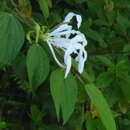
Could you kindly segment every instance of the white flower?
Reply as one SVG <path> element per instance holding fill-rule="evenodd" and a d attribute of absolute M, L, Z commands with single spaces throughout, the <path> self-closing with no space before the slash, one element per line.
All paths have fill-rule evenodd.
<path fill-rule="evenodd" d="M 82 20 L 81 16 L 72 12 L 71 12 L 65 17 L 64 22 L 70 22 L 70 21 L 75 15 L 77 22 L 77 27 L 79 28 L 81 24 Z"/>
<path fill-rule="evenodd" d="M 81 73 L 82 73 L 84 68 L 84 64 L 87 58 L 87 52 L 85 50 L 85 46 L 87 45 L 87 41 L 84 35 L 84 34 L 77 30 L 74 30 L 71 24 L 70 26 L 69 24 L 74 17 L 76 18 L 77 24 L 77 28 L 79 28 L 81 24 L 82 20 L 81 16 L 71 12 L 65 18 L 62 25 L 61 25 L 56 29 L 53 31 L 49 33 L 48 32 L 48 37 L 47 42 L 49 46 L 55 60 L 60 67 L 65 68 L 66 68 L 65 77 L 66 78 L 71 68 L 72 60 L 73 57 L 78 63 L 78 72 Z M 62 49 L 64 52 L 64 64 L 61 64 L 57 58 L 53 49 L 52 44 L 55 47 Z"/>

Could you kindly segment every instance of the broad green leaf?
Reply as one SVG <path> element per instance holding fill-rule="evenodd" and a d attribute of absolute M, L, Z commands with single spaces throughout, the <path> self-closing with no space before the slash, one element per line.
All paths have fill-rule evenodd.
<path fill-rule="evenodd" d="M 40 8 L 45 18 L 47 18 L 49 15 L 49 11 L 48 4 L 47 0 L 38 0 L 38 2 L 40 6 Z"/>
<path fill-rule="evenodd" d="M 104 125 L 106 129 L 107 130 L 116 130 L 116 126 L 115 123 L 112 113 L 109 106 L 106 101 L 104 97 L 98 88 L 93 84 L 87 84 L 85 87 L 86 91 L 92 102 L 95 106 L 98 113 L 99 113 L 101 120 Z"/>
<path fill-rule="evenodd" d="M 0 12 L 0 67 L 1 67 L 7 64 L 10 64 L 13 59 L 14 61 L 14 59 L 20 50 L 20 49 L 22 46 L 24 42 L 24 32 L 22 27 L 19 21 L 11 14 L 3 12 Z"/>
<path fill-rule="evenodd" d="M 64 77 L 64 72 L 65 71 L 57 69 L 59 70 L 57 70 L 53 72 L 52 71 L 51 78 L 50 82 L 51 92 L 54 102 L 55 106 L 58 119 L 59 121 L 60 115 L 60 110 L 62 113 L 64 123 L 66 123 L 70 117 L 72 113 L 74 110 L 75 105 L 77 98 L 77 84 L 75 78 L 71 75 L 69 75 L 65 80 Z"/>
<path fill-rule="evenodd" d="M 32 45 L 28 51 L 27 58 L 27 68 L 28 76 L 31 87 L 34 87 L 31 89 L 36 90 L 37 87 L 43 82 L 44 82 L 48 75 L 49 71 L 49 61 L 47 56 L 45 52 L 41 46 L 36 44 Z"/>

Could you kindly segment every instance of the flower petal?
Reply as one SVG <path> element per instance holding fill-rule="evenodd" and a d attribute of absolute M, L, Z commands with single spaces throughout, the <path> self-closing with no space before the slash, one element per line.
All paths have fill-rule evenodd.
<path fill-rule="evenodd" d="M 79 60 L 78 68 L 78 72 L 81 73 L 82 73 L 84 68 L 84 64 L 87 58 L 87 54 L 85 50 L 83 53 L 82 51 L 82 53 L 80 53 L 79 57 L 78 61 Z M 84 53 L 84 57 L 83 58 L 83 54 L 81 54 Z"/>
<path fill-rule="evenodd" d="M 83 34 L 79 32 L 78 35 L 77 35 L 71 40 L 75 43 L 79 43 L 84 46 L 88 45 L 87 44 L 87 41 L 84 35 L 85 34 Z"/>
<path fill-rule="evenodd" d="M 71 31 L 72 30 L 72 26 L 67 24 L 63 24 L 61 25 L 50 33 L 51 36 L 58 34 L 65 31 Z"/>
<path fill-rule="evenodd" d="M 65 66 L 64 65 L 60 63 L 55 54 L 53 47 L 52 47 L 50 42 L 48 42 L 48 45 L 51 51 L 54 58 L 56 62 L 61 68 L 65 68 Z"/>
<path fill-rule="evenodd" d="M 60 67 L 64 67 L 66 68 L 65 77 L 66 78 L 70 71 L 72 63 L 72 58 L 74 58 L 78 63 L 78 72 L 81 73 L 82 73 L 84 68 L 84 64 L 87 58 L 87 52 L 85 50 L 85 46 L 87 45 L 87 41 L 84 34 L 77 30 L 72 29 L 72 25 L 69 25 L 69 24 L 74 16 L 76 18 L 77 23 L 77 27 L 79 28 L 81 24 L 82 20 L 81 16 L 77 14 L 70 12 L 65 18 L 63 22 L 64 23 L 59 26 L 54 30 L 52 32 L 48 33 L 49 38 L 48 41 L 47 41 L 54 58 L 57 63 Z M 64 64 L 67 66 L 62 65 L 57 58 L 53 49 L 52 45 L 63 50 L 65 52 L 64 57 Z"/>
<path fill-rule="evenodd" d="M 71 55 L 70 57 L 69 53 L 66 52 L 64 57 L 64 61 L 66 65 L 66 66 L 65 79 L 67 77 L 69 72 L 70 72 L 71 66 Z"/>
<path fill-rule="evenodd" d="M 68 48 L 70 44 L 69 45 L 70 41 L 70 40 L 65 38 L 53 37 L 55 38 L 51 38 L 51 42 L 55 47 L 60 48 L 63 50 Z"/>
<path fill-rule="evenodd" d="M 64 22 L 70 22 L 73 17 L 76 16 L 77 24 L 78 29 L 79 28 L 81 24 L 82 20 L 81 16 L 72 12 L 68 13 L 64 20 Z"/>
<path fill-rule="evenodd" d="M 83 72 L 84 66 L 84 61 L 82 57 L 81 57 L 79 61 L 78 68 L 78 72 L 81 73 Z"/>

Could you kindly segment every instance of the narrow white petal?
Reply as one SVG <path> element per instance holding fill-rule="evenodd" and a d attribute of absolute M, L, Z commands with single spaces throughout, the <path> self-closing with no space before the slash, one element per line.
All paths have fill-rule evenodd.
<path fill-rule="evenodd" d="M 82 50 L 79 55 L 79 59 L 78 70 L 79 73 L 82 73 L 84 68 L 84 60 L 82 56 Z"/>
<path fill-rule="evenodd" d="M 77 23 L 77 27 L 79 28 L 81 24 L 82 20 L 81 16 L 77 14 L 70 12 L 65 18 L 62 25 L 61 25 L 57 28 L 51 32 L 49 34 L 48 45 L 52 53 L 55 60 L 60 67 L 65 68 L 66 68 L 65 77 L 65 78 L 67 77 L 69 73 L 71 68 L 72 60 L 71 54 L 77 54 L 76 58 L 75 59 L 78 63 L 78 72 L 81 73 L 82 73 L 84 68 L 84 64 L 87 58 L 87 52 L 85 50 L 85 46 L 87 45 L 87 41 L 84 34 L 77 30 L 73 30 L 71 25 L 66 24 L 69 23 L 74 16 L 76 17 Z M 64 57 L 64 64 L 66 65 L 61 64 L 57 58 L 53 49 L 52 44 L 55 47 L 62 49 L 65 52 Z M 75 35 L 72 35 L 73 34 Z"/>
<path fill-rule="evenodd" d="M 70 71 L 71 67 L 71 56 L 67 55 L 69 56 L 65 57 L 66 70 L 65 75 L 65 79 L 67 77 Z"/>
<path fill-rule="evenodd" d="M 83 53 L 84 51 L 84 59 L 86 62 L 87 58 L 87 53 L 84 49 Z"/>
<path fill-rule="evenodd" d="M 79 28 L 81 24 L 82 20 L 82 17 L 79 15 L 72 12 L 71 12 L 69 13 L 68 13 L 64 20 L 64 22 L 70 22 L 73 17 L 76 16 L 77 22 L 77 27 Z"/>
<path fill-rule="evenodd" d="M 72 26 L 67 24 L 63 24 L 61 25 L 56 29 L 49 34 L 52 35 L 59 34 L 61 32 L 67 30 L 65 31 L 69 31 L 72 30 Z"/>
<path fill-rule="evenodd" d="M 82 73 L 84 68 L 84 62 L 85 62 L 83 58 L 84 57 L 80 57 L 79 59 L 78 70 L 79 73 Z"/>
<path fill-rule="evenodd" d="M 67 49 L 64 55 L 64 62 L 66 66 L 65 79 L 70 71 L 71 67 L 72 62 L 71 64 L 72 60 L 71 62 L 71 56 L 70 55 L 73 51 L 74 49 L 72 47 L 71 45 L 68 49 L 68 51 Z"/>
<path fill-rule="evenodd" d="M 78 34 L 80 32 L 78 31 L 72 30 L 68 30 L 66 31 L 54 33 L 51 33 L 48 35 L 53 36 L 58 37 L 56 36 L 61 37 L 61 35 L 68 35 L 68 33 L 70 37 L 71 34 Z"/>
<path fill-rule="evenodd" d="M 82 21 L 82 17 L 80 15 L 76 15 L 77 21 L 78 22 L 77 25 L 78 29 L 80 26 Z"/>
<path fill-rule="evenodd" d="M 84 48 L 81 44 L 74 42 L 76 41 L 71 40 L 70 43 L 71 41 L 71 48 L 73 48 L 73 50 L 79 49 L 80 50 L 84 50 Z"/>
<path fill-rule="evenodd" d="M 81 35 L 82 34 L 78 34 L 80 35 L 76 35 L 73 39 L 72 38 L 73 42 L 80 42 L 81 41 L 82 43 L 83 39 Z"/>
<path fill-rule="evenodd" d="M 84 33 L 83 35 L 80 31 L 78 34 L 78 35 L 75 36 L 72 40 L 72 42 L 77 43 L 82 42 L 82 46 L 86 46 L 87 45 L 87 41 L 84 35 Z"/>
<path fill-rule="evenodd" d="M 64 49 L 63 50 L 68 48 L 69 46 L 70 40 L 65 38 L 61 38 L 55 37 L 56 38 L 51 38 L 51 40 L 52 44 L 58 48 Z"/>
<path fill-rule="evenodd" d="M 81 73 L 82 73 L 84 69 L 84 65 L 87 58 L 87 54 L 85 50 L 83 52 L 79 54 L 78 61 L 79 61 L 78 68 L 78 72 Z M 82 54 L 82 53 L 84 52 L 84 58 Z"/>
<path fill-rule="evenodd" d="M 82 61 L 80 61 L 78 65 L 78 72 L 81 73 L 83 72 L 84 66 L 84 62 Z"/>
<path fill-rule="evenodd" d="M 69 13 L 68 13 L 64 20 L 64 22 L 70 22 L 70 21 L 75 15 L 75 13 L 71 12 Z"/>
<path fill-rule="evenodd" d="M 85 47 L 87 45 L 87 41 L 84 34 L 82 33 L 80 33 L 80 37 L 82 38 L 83 44 Z"/>

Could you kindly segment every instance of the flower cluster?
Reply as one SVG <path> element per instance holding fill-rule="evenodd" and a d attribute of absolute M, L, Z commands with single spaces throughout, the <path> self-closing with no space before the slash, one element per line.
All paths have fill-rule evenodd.
<path fill-rule="evenodd" d="M 48 33 L 48 37 L 47 42 L 55 60 L 60 67 L 66 68 L 65 77 L 66 78 L 71 68 L 72 60 L 73 57 L 77 62 L 78 64 L 78 72 L 81 73 L 82 73 L 84 68 L 84 64 L 87 58 L 87 52 L 85 50 L 85 46 L 87 45 L 87 41 L 84 35 L 84 34 L 79 31 L 78 30 L 80 26 L 82 21 L 82 19 L 80 15 L 70 12 L 65 18 L 63 22 L 63 24 L 59 25 L 59 27 L 52 31 L 53 32 Z M 54 51 L 53 46 L 59 48 L 63 50 L 64 54 L 64 64 L 61 64 L 57 58 Z M 75 19 L 77 23 L 76 25 L 77 29 L 77 30 L 73 29 L 73 26 L 69 23 L 71 23 L 72 19 Z"/>

